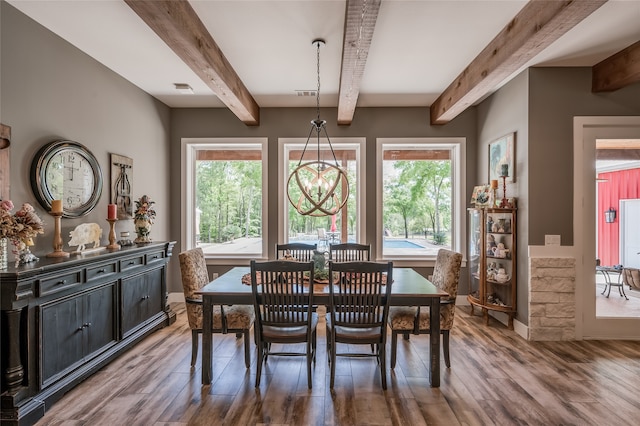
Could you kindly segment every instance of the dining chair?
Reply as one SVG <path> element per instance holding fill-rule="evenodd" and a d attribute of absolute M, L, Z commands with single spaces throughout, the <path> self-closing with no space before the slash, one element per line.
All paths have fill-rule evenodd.
<path fill-rule="evenodd" d="M 327 338 L 327 350 L 331 369 L 330 388 L 334 387 L 336 363 L 336 356 L 359 357 L 376 357 L 380 365 L 382 388 L 386 390 L 386 349 L 387 321 L 392 283 L 393 263 L 359 262 L 329 262 L 329 276 L 333 278 L 330 286 L 329 313 L 326 326 Z M 338 352 L 338 343 L 342 344 L 374 346 L 376 350 L 372 353 Z"/>
<path fill-rule="evenodd" d="M 179 260 L 188 321 L 192 334 L 192 348 L 191 367 L 195 366 L 199 343 L 199 336 L 202 332 L 203 326 L 203 319 L 202 298 L 195 293 L 210 282 L 206 265 L 204 254 L 201 248 L 195 248 L 179 253 Z M 254 323 L 255 317 L 253 307 L 249 305 L 238 305 L 224 306 L 214 306 L 213 313 L 213 333 L 235 333 L 238 337 L 243 336 L 244 340 L 245 364 L 248 369 L 250 365 L 250 330 Z"/>
<path fill-rule="evenodd" d="M 458 291 L 459 280 L 462 258 L 462 254 L 445 249 L 440 249 L 437 254 L 432 281 L 437 288 L 448 293 L 450 297 L 441 299 L 440 314 L 440 331 L 443 341 L 442 345 L 446 368 L 450 368 L 449 343 L 450 331 L 453 326 L 455 310 L 455 303 Z M 430 315 L 428 308 L 414 307 L 402 307 L 391 307 L 388 321 L 392 332 L 391 351 L 391 368 L 395 367 L 398 334 L 402 334 L 407 340 L 410 334 L 430 334 Z"/>
<path fill-rule="evenodd" d="M 347 243 L 342 243 L 338 244 L 331 244 L 329 247 L 329 261 L 343 262 L 364 261 L 370 261 L 371 246 L 369 244 Z"/>
<path fill-rule="evenodd" d="M 256 320 L 256 343 L 258 350 L 255 386 L 259 388 L 263 363 L 266 363 L 269 355 L 306 356 L 308 388 L 312 389 L 311 362 L 315 362 L 316 340 L 316 332 L 318 320 L 317 314 L 312 311 L 313 299 L 313 285 L 308 284 L 313 281 L 314 269 L 313 262 L 294 262 L 283 260 L 260 262 L 252 260 L 250 264 L 252 290 Z M 306 352 L 295 352 L 273 351 L 272 344 L 299 344 L 306 343 Z"/>
<path fill-rule="evenodd" d="M 295 260 L 301 262 L 308 262 L 313 260 L 314 251 L 317 250 L 317 244 L 297 243 L 290 243 L 286 244 L 276 244 L 276 259 L 281 260 Z"/>

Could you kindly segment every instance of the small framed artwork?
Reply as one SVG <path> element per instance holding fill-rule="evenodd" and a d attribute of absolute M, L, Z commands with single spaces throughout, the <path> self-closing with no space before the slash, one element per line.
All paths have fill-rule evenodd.
<path fill-rule="evenodd" d="M 506 135 L 494 141 L 489 144 L 489 181 L 500 179 L 501 176 L 507 176 L 506 182 L 515 182 L 515 132 Z"/>
<path fill-rule="evenodd" d="M 472 194 L 471 203 L 478 207 L 489 206 L 491 202 L 491 190 L 490 185 L 481 185 L 479 186 L 475 186 Z"/>
<path fill-rule="evenodd" d="M 133 204 L 131 196 L 132 192 L 132 174 L 133 160 L 127 157 L 115 154 L 110 154 L 111 170 L 111 203 L 117 205 L 117 218 L 121 220 L 133 218 Z"/>

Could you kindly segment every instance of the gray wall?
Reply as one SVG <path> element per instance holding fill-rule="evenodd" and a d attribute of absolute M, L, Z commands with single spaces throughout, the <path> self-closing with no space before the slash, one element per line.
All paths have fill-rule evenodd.
<path fill-rule="evenodd" d="M 53 221 L 36 200 L 31 188 L 29 173 L 32 160 L 38 149 L 48 142 L 57 139 L 68 139 L 83 143 L 97 158 L 102 170 L 105 183 L 98 205 L 89 215 L 78 219 L 62 219 L 62 236 L 67 251 L 68 232 L 81 223 L 96 222 L 103 228 L 103 245 L 108 244 L 107 206 L 110 196 L 110 173 L 109 154 L 114 153 L 133 158 L 133 195 L 137 198 L 146 193 L 156 202 L 157 220 L 151 232 L 152 238 L 159 241 L 170 239 L 169 153 L 169 108 L 30 19 L 5 2 L 1 2 L 0 122 L 12 127 L 11 160 L 11 200 L 18 206 L 25 202 L 31 203 L 45 222 L 45 234 L 37 237 L 32 251 L 39 256 L 52 251 L 53 235 Z M 134 229 L 132 220 L 117 222 L 116 231 Z"/>
<path fill-rule="evenodd" d="M 523 72 L 478 106 L 478 144 L 476 184 L 488 183 L 488 147 L 491 142 L 507 134 L 515 132 L 515 170 L 510 173 L 515 176 L 514 183 L 507 183 L 507 197 L 517 197 L 517 217 L 517 320 L 526 323 L 528 316 L 528 274 L 526 268 L 528 261 L 527 245 L 528 225 L 528 191 L 529 173 L 528 150 L 528 94 L 529 78 L 527 72 Z"/>
<path fill-rule="evenodd" d="M 573 116 L 640 116 L 640 82 L 614 92 L 606 93 L 591 93 L 591 68 L 533 68 L 528 71 L 530 76 L 529 113 L 530 140 L 529 153 L 530 173 L 529 202 L 531 209 L 529 213 L 529 245 L 544 245 L 544 234 L 561 234 L 562 245 L 573 245 Z"/>
<path fill-rule="evenodd" d="M 173 109 L 171 115 L 171 190 L 177 200 L 180 192 L 180 150 L 181 138 L 202 137 L 267 137 L 269 164 L 268 177 L 270 190 L 276 193 L 277 177 L 277 140 L 282 137 L 306 138 L 310 129 L 310 122 L 316 115 L 315 108 L 261 108 L 260 126 L 245 126 L 228 109 Z M 429 121 L 429 108 L 358 108 L 351 126 L 336 126 L 337 108 L 321 109 L 321 118 L 327 120 L 327 132 L 330 138 L 347 137 L 365 137 L 367 146 L 366 163 L 372 165 L 376 163 L 376 137 L 467 137 L 467 200 L 475 183 L 476 109 L 470 109 L 445 126 L 430 126 Z M 377 200 L 376 187 L 376 167 L 367 167 L 366 222 L 366 241 L 373 243 L 377 233 L 375 216 Z M 178 239 L 180 235 L 180 204 L 173 204 L 171 212 L 172 219 L 171 234 Z M 274 196 L 268 202 L 268 229 L 277 229 L 277 200 Z M 277 239 L 277 232 L 271 232 L 268 237 L 268 249 L 273 252 Z M 221 273 L 229 269 L 232 265 L 215 265 L 210 271 Z M 460 289 L 461 294 L 467 294 L 466 275 L 463 271 Z M 421 273 L 430 273 L 424 267 Z"/>
<path fill-rule="evenodd" d="M 591 68 L 530 68 L 522 73 L 478 106 L 478 139 L 477 176 L 478 182 L 487 182 L 488 144 L 493 140 L 510 132 L 516 131 L 516 183 L 507 186 L 507 194 L 518 197 L 518 253 L 517 320 L 528 324 L 528 245 L 544 245 L 545 234 L 561 235 L 562 245 L 573 245 L 573 117 L 578 116 L 640 116 L 640 83 L 635 84 L 614 92 L 597 94 L 591 92 Z"/>

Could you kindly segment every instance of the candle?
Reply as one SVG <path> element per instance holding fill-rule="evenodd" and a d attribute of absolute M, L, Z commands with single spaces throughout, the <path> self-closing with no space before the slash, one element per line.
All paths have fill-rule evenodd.
<path fill-rule="evenodd" d="M 51 211 L 53 213 L 62 213 L 62 200 L 52 200 Z"/>
<path fill-rule="evenodd" d="M 498 187 L 498 180 L 491 180 L 491 188 L 493 189 L 497 189 Z"/>
<path fill-rule="evenodd" d="M 108 204 L 108 214 L 107 219 L 112 220 L 118 219 L 117 218 L 117 214 L 116 212 L 117 208 L 116 204 Z"/>
<path fill-rule="evenodd" d="M 501 172 L 500 176 L 509 176 L 509 170 L 508 172 L 509 167 L 507 163 L 505 163 L 501 165 Z"/>

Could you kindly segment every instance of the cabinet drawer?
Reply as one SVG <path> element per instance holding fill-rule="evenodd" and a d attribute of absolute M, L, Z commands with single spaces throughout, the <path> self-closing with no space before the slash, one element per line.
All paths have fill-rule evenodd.
<path fill-rule="evenodd" d="M 144 256 L 140 255 L 142 256 L 128 258 L 126 259 L 120 260 L 120 271 L 124 271 L 136 268 L 141 266 L 144 265 Z"/>
<path fill-rule="evenodd" d="M 82 283 L 82 272 L 79 270 L 57 275 L 56 275 L 39 281 L 39 292 L 40 296 L 44 296 L 65 290 Z"/>
<path fill-rule="evenodd" d="M 146 264 L 152 264 L 156 262 L 160 262 L 163 261 L 164 257 L 164 251 L 156 251 L 158 252 L 154 252 L 147 254 L 146 255 Z"/>
<path fill-rule="evenodd" d="M 89 282 L 95 281 L 107 276 L 114 274 L 117 270 L 117 264 L 115 262 L 89 268 L 86 269 L 86 281 Z"/>

